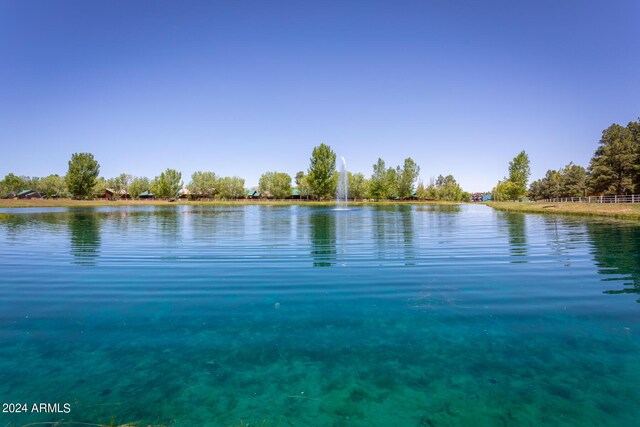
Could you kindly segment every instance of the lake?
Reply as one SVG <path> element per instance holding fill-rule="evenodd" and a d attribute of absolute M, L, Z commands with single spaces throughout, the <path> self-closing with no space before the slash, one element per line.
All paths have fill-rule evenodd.
<path fill-rule="evenodd" d="M 185 426 L 445 426 L 637 426 L 640 413 L 640 223 L 499 212 L 485 206 L 406 205 L 353 208 L 344 212 L 316 206 L 245 206 L 195 206 L 74 209 L 4 209 L 0 219 L 0 403 L 28 404 L 27 412 L 0 413 L 0 427 L 48 421 L 120 425 L 127 423 Z M 51 403 L 47 413 L 32 411 L 33 403 Z"/>

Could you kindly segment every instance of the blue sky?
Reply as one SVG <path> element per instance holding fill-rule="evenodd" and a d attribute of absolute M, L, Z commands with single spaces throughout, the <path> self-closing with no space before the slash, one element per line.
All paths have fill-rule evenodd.
<path fill-rule="evenodd" d="M 638 53 L 640 4 L 637 0 L 439 1 L 276 2 L 256 1 L 0 1 L 0 176 L 9 172 L 32 176 L 65 173 L 72 152 L 92 152 L 101 164 L 101 176 L 112 177 L 122 172 L 153 177 L 169 166 L 180 170 L 186 183 L 194 170 L 211 170 L 220 175 L 239 175 L 252 187 L 268 169 L 290 173 L 307 169 L 312 148 L 324 142 L 348 160 L 349 169 L 369 176 L 378 157 L 395 166 L 410 155 L 420 166 L 423 181 L 439 174 L 453 174 L 467 191 L 488 190 L 507 173 L 508 162 L 523 149 L 529 154 L 533 180 L 571 161 L 586 166 L 596 147 L 602 130 L 613 123 L 625 124 L 640 117 L 640 57 Z"/>

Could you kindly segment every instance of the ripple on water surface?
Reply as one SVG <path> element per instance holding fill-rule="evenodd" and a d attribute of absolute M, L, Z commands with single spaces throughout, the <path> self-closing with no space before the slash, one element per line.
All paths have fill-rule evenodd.
<path fill-rule="evenodd" d="M 252 423 L 271 425 L 554 425 L 633 426 L 640 415 L 640 369 L 639 354 L 640 227 L 630 223 L 494 212 L 485 206 L 415 206 L 354 207 L 346 211 L 301 206 L 177 207 L 10 210 L 0 220 L 0 333 L 0 395 L 2 402 L 70 402 L 71 414 L 1 414 L 0 426 L 47 421 L 225 426 Z"/>

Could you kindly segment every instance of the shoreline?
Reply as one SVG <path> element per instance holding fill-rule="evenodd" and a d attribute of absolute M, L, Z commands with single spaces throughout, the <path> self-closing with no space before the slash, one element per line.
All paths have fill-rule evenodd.
<path fill-rule="evenodd" d="M 323 206 L 336 206 L 336 200 L 318 201 L 295 200 L 232 200 L 192 201 L 181 200 L 172 202 L 165 200 L 83 200 L 61 199 L 0 199 L 0 209 L 63 207 L 72 208 L 95 207 L 164 206 L 175 206 L 179 205 L 198 206 Z M 640 204 L 574 203 L 513 202 L 484 202 L 483 204 L 496 210 L 512 212 L 546 214 L 556 214 L 600 218 L 613 218 L 640 221 Z M 384 200 L 386 201 L 349 201 L 350 206 L 393 206 L 398 205 L 437 206 L 451 206 L 474 203 L 463 202 L 410 200 L 404 201 Z"/>
<path fill-rule="evenodd" d="M 200 201 L 189 201 L 183 200 L 171 202 L 164 200 L 83 200 L 61 199 L 0 199 L 0 209 L 21 208 L 66 207 L 116 207 L 139 206 L 175 206 L 180 205 L 203 206 L 238 206 L 251 205 L 274 206 L 291 206 L 295 205 L 310 206 L 336 206 L 336 200 L 320 201 L 294 200 L 226 200 Z M 384 201 L 350 201 L 348 205 L 355 206 L 410 205 L 444 205 L 448 206 L 464 204 L 466 202 L 434 201 L 422 201 L 414 200 L 400 201 L 386 200 Z"/>
<path fill-rule="evenodd" d="M 485 202 L 487 206 L 500 211 L 529 213 L 546 214 L 557 214 L 598 218 L 613 218 L 640 221 L 640 204 L 577 203 L 557 203 L 535 202 Z"/>

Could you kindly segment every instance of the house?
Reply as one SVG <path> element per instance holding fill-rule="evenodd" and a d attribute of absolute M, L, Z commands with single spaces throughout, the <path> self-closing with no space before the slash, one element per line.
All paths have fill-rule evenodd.
<path fill-rule="evenodd" d="M 260 193 L 256 190 L 247 190 L 246 193 L 246 198 L 251 199 L 255 199 L 260 198 Z"/>
<path fill-rule="evenodd" d="M 155 199 L 155 198 L 154 194 L 147 190 L 140 194 L 139 197 L 141 199 Z"/>
<path fill-rule="evenodd" d="M 106 188 L 103 193 L 95 195 L 98 199 L 99 198 L 107 200 L 114 200 L 118 198 L 121 199 L 127 199 L 131 198 L 127 191 L 123 189 L 121 190 L 116 190 L 108 188 Z"/>
<path fill-rule="evenodd" d="M 491 200 L 491 193 L 472 193 L 471 196 L 471 201 L 474 202 L 484 202 L 490 200 Z"/>
<path fill-rule="evenodd" d="M 15 194 L 14 198 L 21 199 L 38 199 L 42 198 L 41 194 L 37 191 L 33 190 L 23 190 Z"/>
<path fill-rule="evenodd" d="M 290 199 L 301 199 L 301 193 L 299 189 L 295 188 L 293 188 L 289 197 L 287 198 Z"/>
<path fill-rule="evenodd" d="M 103 194 L 99 195 L 99 198 L 104 198 L 102 199 L 110 200 L 115 198 L 114 195 L 116 194 L 115 190 L 107 188 L 106 188 Z"/>

